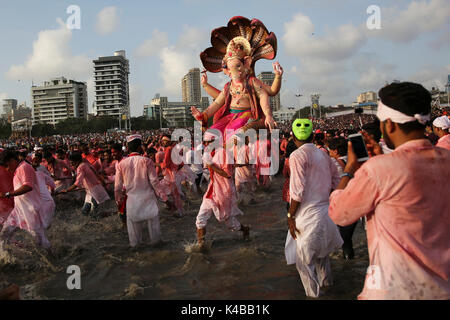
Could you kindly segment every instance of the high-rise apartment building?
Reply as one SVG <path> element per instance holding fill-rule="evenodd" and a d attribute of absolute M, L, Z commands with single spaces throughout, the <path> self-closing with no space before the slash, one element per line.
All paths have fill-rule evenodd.
<path fill-rule="evenodd" d="M 11 122 L 12 113 L 17 107 L 17 100 L 15 99 L 4 99 L 3 102 L 2 118 L 6 119 L 9 122 Z"/>
<path fill-rule="evenodd" d="M 122 51 L 116 51 L 113 56 L 101 57 L 94 61 L 95 99 L 94 113 L 98 116 L 102 116 L 106 115 L 113 116 L 126 116 L 128 119 L 130 114 L 129 95 L 129 63 L 125 51 L 121 50 Z"/>
<path fill-rule="evenodd" d="M 275 74 L 272 72 L 262 72 L 256 77 L 260 80 L 267 85 L 270 86 L 272 85 L 275 78 Z M 273 112 L 280 110 L 281 106 L 280 98 L 280 94 L 279 92 L 276 96 L 272 97 L 270 97 L 270 105 Z"/>
<path fill-rule="evenodd" d="M 185 102 L 200 103 L 201 99 L 201 95 L 200 74 L 200 69 L 196 68 L 192 68 L 182 79 L 182 101 Z"/>
<path fill-rule="evenodd" d="M 86 118 L 88 106 L 87 99 L 87 88 L 86 83 L 67 79 L 63 77 L 58 77 L 46 82 L 41 86 L 35 86 L 31 87 L 33 104 L 32 109 L 33 124 L 39 123 L 43 123 L 55 125 L 57 123 L 68 118 Z"/>

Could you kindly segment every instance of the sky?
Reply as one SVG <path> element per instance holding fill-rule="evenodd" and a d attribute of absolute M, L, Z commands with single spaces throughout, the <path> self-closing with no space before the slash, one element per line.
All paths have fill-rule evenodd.
<path fill-rule="evenodd" d="M 230 18 L 237 15 L 261 20 L 278 38 L 278 51 L 275 61 L 279 61 L 284 70 L 281 98 L 281 106 L 298 108 L 309 104 L 309 96 L 314 93 L 321 93 L 321 105 L 351 104 L 362 91 L 377 91 L 385 84 L 394 80 L 419 82 L 427 88 L 438 87 L 443 90 L 450 72 L 450 1 L 446 0 L 369 0 L 249 0 L 245 1 L 187 0 L 168 1 L 120 0 L 52 0 L 28 1 L 20 0 L 0 0 L 0 99 L 12 98 L 31 106 L 31 84 L 41 84 L 50 78 L 62 76 L 87 83 L 90 113 L 94 99 L 93 82 L 93 60 L 101 56 L 113 55 L 114 51 L 125 50 L 130 61 L 130 96 L 132 117 L 142 115 L 144 104 L 148 104 L 156 93 L 169 97 L 169 101 L 181 101 L 181 78 L 193 67 L 203 68 L 198 54 L 210 46 L 210 34 L 213 29 L 227 24 Z M 72 13 L 66 11 L 73 4 L 80 8 L 80 29 L 69 29 L 66 24 Z M 373 22 L 373 11 L 367 12 L 371 4 L 380 8 L 379 22 L 380 29 L 369 29 L 367 21 Z M 221 88 L 228 79 L 223 73 L 208 73 L 209 82 Z M 256 72 L 272 71 L 272 61 L 261 60 L 256 63 Z M 300 99 L 295 94 L 303 94 Z"/>

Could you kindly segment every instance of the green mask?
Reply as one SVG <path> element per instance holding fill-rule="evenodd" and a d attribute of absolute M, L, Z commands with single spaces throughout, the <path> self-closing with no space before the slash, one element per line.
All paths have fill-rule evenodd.
<path fill-rule="evenodd" d="M 295 136 L 298 140 L 304 141 L 308 139 L 311 135 L 313 131 L 313 124 L 311 120 L 307 119 L 296 119 L 293 123 L 292 127 L 292 131 Z"/>

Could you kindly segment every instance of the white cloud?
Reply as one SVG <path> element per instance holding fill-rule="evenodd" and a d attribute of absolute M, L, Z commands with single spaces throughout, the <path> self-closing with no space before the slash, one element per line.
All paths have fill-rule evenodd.
<path fill-rule="evenodd" d="M 152 38 L 146 40 L 140 45 L 136 51 L 136 55 L 139 57 L 150 57 L 156 55 L 158 55 L 162 48 L 169 46 L 168 34 L 164 32 L 160 32 L 157 28 L 153 32 Z"/>
<path fill-rule="evenodd" d="M 181 78 L 192 68 L 201 67 L 201 62 L 199 56 L 200 52 L 207 47 L 202 48 L 202 42 L 204 42 L 206 37 L 206 31 L 185 25 L 180 33 L 181 34 L 176 44 L 170 44 L 166 33 L 154 29 L 152 37 L 144 41 L 137 49 L 136 55 L 142 57 L 147 57 L 158 56 L 160 61 L 159 74 L 163 82 L 163 86 L 157 90 L 162 96 L 168 96 L 172 98 L 181 96 Z"/>
<path fill-rule="evenodd" d="M 395 42 L 410 42 L 416 39 L 423 34 L 435 31 L 440 29 L 449 23 L 450 19 L 450 2 L 447 0 L 421 0 L 419 1 L 413 1 L 409 3 L 406 9 L 402 10 L 395 7 L 382 8 L 381 15 L 381 30 L 367 32 L 367 35 L 378 35 L 390 39 Z"/>
<path fill-rule="evenodd" d="M 96 29 L 99 34 L 102 35 L 107 35 L 115 31 L 119 25 L 119 17 L 118 10 L 116 7 L 112 6 L 110 7 L 106 7 L 100 11 L 97 17 Z"/>
<path fill-rule="evenodd" d="M 442 67 L 424 67 L 409 76 L 408 81 L 416 82 L 421 84 L 428 89 L 430 89 L 433 87 L 437 87 L 441 90 L 445 90 L 445 86 L 447 82 L 447 77 L 450 73 L 450 65 Z"/>
<path fill-rule="evenodd" d="M 434 40 L 430 42 L 430 46 L 435 49 L 438 50 L 445 47 L 450 45 L 450 25 L 448 28 L 441 33 L 441 35 Z"/>
<path fill-rule="evenodd" d="M 330 61 L 338 61 L 343 60 L 353 55 L 358 49 L 364 45 L 366 39 L 362 27 L 356 27 L 352 25 L 343 25 L 323 36 L 314 35 L 314 25 L 308 16 L 299 13 L 294 16 L 292 20 L 284 24 L 285 34 L 281 37 L 288 54 L 301 58 L 308 57 L 313 57 L 316 59 L 322 59 Z"/>
<path fill-rule="evenodd" d="M 59 29 L 41 31 L 38 35 L 38 39 L 33 43 L 33 50 L 26 60 L 23 64 L 11 66 L 6 73 L 7 77 L 12 80 L 29 80 L 40 81 L 47 80 L 52 77 L 64 76 L 68 78 L 80 81 L 84 81 L 92 71 L 92 64 L 91 59 L 83 55 L 73 55 L 71 51 L 70 44 L 72 33 L 59 18 L 58 21 L 60 25 Z"/>

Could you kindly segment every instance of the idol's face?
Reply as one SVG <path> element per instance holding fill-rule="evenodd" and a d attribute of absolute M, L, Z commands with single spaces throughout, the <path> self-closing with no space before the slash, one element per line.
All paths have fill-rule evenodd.
<path fill-rule="evenodd" d="M 245 70 L 243 62 L 237 58 L 234 58 L 227 61 L 227 68 L 230 73 L 231 78 L 234 79 L 242 79 L 245 74 L 244 72 Z"/>

